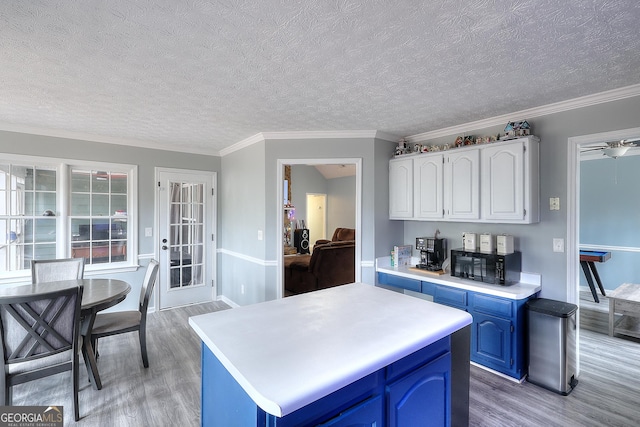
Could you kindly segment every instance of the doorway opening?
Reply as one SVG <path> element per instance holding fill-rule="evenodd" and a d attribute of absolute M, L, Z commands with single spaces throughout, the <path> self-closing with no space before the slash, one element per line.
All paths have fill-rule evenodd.
<path fill-rule="evenodd" d="M 308 245 L 311 251 L 316 240 L 323 240 L 320 230 L 311 230 L 309 223 L 313 216 L 309 217 L 307 207 L 307 195 L 313 195 L 326 194 L 324 229 L 324 238 L 331 239 L 335 228 L 346 227 L 355 230 L 353 263 L 355 282 L 361 281 L 361 239 L 360 235 L 361 225 L 362 185 L 362 158 L 330 158 L 326 159 L 278 159 L 277 164 L 277 229 L 284 231 L 277 234 L 277 294 L 277 298 L 285 297 L 285 256 L 298 256 L 297 251 L 287 246 L 289 236 L 294 235 L 292 240 L 295 247 L 295 233 L 291 233 L 288 227 L 304 224 L 314 235 L 309 237 Z M 332 198 L 332 184 L 328 184 L 329 191 L 305 188 L 304 180 L 296 179 L 296 166 L 305 167 L 313 167 L 321 176 L 323 169 L 349 169 L 353 171 L 350 175 L 351 184 L 342 188 L 349 195 L 339 194 L 349 200 L 349 208 L 340 210 L 340 200 Z M 344 214 L 347 222 L 343 224 L 342 219 L 332 220 Z M 332 206 L 338 206 L 338 213 L 332 213 Z M 286 176 L 288 182 L 283 185 Z M 336 176 L 335 178 L 344 178 L 344 176 Z M 326 180 L 331 181 L 332 177 Z"/>
<path fill-rule="evenodd" d="M 580 306 L 580 276 L 582 272 L 579 266 L 580 224 L 580 148 L 587 145 L 611 141 L 633 138 L 640 135 L 640 128 L 634 128 L 623 130 L 599 133 L 568 138 L 567 199 L 567 244 L 566 248 L 567 264 L 567 281 L 570 285 L 567 289 L 567 301 Z M 580 316 L 577 320 L 576 353 L 576 367 L 578 376 L 580 371 Z"/>

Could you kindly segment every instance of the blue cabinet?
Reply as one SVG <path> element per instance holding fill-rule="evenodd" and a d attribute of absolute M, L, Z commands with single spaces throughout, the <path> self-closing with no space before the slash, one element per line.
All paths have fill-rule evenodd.
<path fill-rule="evenodd" d="M 472 330 L 471 349 L 472 355 L 472 359 L 477 362 L 502 372 L 507 372 L 511 371 L 513 361 L 512 354 L 512 338 L 513 334 L 511 321 L 493 316 L 486 315 L 478 313 L 473 313 L 474 320 Z"/>
<path fill-rule="evenodd" d="M 388 416 L 388 427 L 413 426 L 450 426 L 450 404 L 451 395 L 448 375 L 451 364 L 451 353 L 446 353 L 435 360 L 387 386 Z"/>
<path fill-rule="evenodd" d="M 266 412 L 257 405 L 206 345 L 202 343 L 202 363 L 201 426 L 249 426 L 296 427 L 309 425 L 330 427 L 365 426 L 381 426 L 410 427 L 418 425 L 443 426 L 451 425 L 452 350 L 451 337 L 448 336 L 401 359 L 283 417 L 277 417 Z"/>
<path fill-rule="evenodd" d="M 471 360 L 486 367 L 520 380 L 527 373 L 527 364 L 525 344 L 526 338 L 525 321 L 526 317 L 525 306 L 526 301 L 536 296 L 535 294 L 523 299 L 515 300 L 426 281 L 420 281 L 421 292 L 432 296 L 434 302 L 467 311 L 472 315 L 473 319 L 471 334 Z M 399 276 L 383 273 L 378 273 L 378 281 L 383 284 L 395 286 Z M 413 280 L 403 277 L 399 277 L 404 281 Z"/>

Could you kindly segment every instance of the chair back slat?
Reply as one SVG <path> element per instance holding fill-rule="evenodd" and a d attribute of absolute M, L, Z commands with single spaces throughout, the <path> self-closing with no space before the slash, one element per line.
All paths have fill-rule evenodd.
<path fill-rule="evenodd" d="M 84 258 L 68 258 L 64 259 L 36 260 L 31 261 L 32 279 L 32 283 L 36 284 L 36 283 L 56 281 L 67 280 L 82 279 L 84 271 Z"/>
<path fill-rule="evenodd" d="M 148 264 L 141 290 L 139 305 L 139 309 L 142 314 L 146 316 L 146 313 L 150 298 L 158 275 L 159 265 L 158 261 L 152 259 Z"/>
<path fill-rule="evenodd" d="M 0 298 L 0 321 L 4 351 L 4 360 L 6 364 L 17 363 L 41 358 L 68 350 L 73 348 L 79 322 L 79 314 L 82 288 L 72 287 L 64 290 L 44 294 L 19 297 L 8 297 Z"/>

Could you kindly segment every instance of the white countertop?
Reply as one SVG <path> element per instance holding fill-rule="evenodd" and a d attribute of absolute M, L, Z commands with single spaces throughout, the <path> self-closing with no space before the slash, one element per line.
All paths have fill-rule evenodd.
<path fill-rule="evenodd" d="M 354 283 L 262 303 L 191 317 L 188 323 L 259 407 L 268 413 L 280 417 L 284 416 L 400 359 L 470 324 L 473 318 L 466 312 L 362 283 Z"/>
<path fill-rule="evenodd" d="M 521 281 L 512 285 L 504 286 L 491 284 L 459 278 L 451 275 L 448 273 L 440 275 L 410 269 L 406 267 L 391 267 L 389 261 L 389 257 L 385 257 L 376 259 L 376 271 L 395 275 L 412 279 L 424 281 L 487 294 L 515 300 L 527 298 L 541 290 L 540 279 L 540 275 L 529 273 L 521 273 Z M 412 259 L 413 267 L 417 263 L 417 259 Z"/>

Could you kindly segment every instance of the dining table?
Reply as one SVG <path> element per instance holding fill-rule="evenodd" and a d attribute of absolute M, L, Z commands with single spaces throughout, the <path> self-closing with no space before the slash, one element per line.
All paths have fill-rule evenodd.
<path fill-rule="evenodd" d="M 98 312 L 114 306 L 125 299 L 127 295 L 131 290 L 131 286 L 126 281 L 114 279 L 98 278 L 66 280 L 51 282 L 43 282 L 32 284 L 0 288 L 0 296 L 12 296 L 29 295 L 58 290 L 76 286 L 83 286 L 83 295 L 81 305 L 81 334 L 85 337 L 82 341 L 82 353 L 87 369 L 89 380 L 99 391 L 102 385 L 97 366 L 95 354 L 90 338 L 95 319 Z"/>

